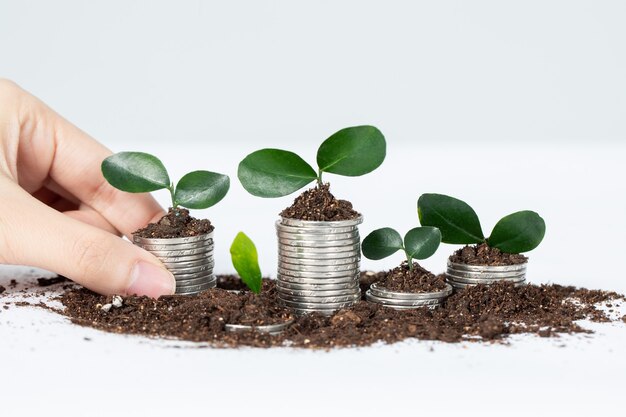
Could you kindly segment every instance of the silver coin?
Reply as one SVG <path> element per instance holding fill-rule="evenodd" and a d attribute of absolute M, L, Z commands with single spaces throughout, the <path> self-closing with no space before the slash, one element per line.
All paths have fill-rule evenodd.
<path fill-rule="evenodd" d="M 279 241 L 278 248 L 279 252 L 284 253 L 288 253 L 288 252 L 300 254 L 317 255 L 334 254 L 338 253 L 351 252 L 360 252 L 360 241 L 350 245 L 345 245 L 338 247 L 296 247 L 288 245 L 281 244 L 280 239 Z"/>
<path fill-rule="evenodd" d="M 323 253 L 300 252 L 288 251 L 279 249 L 278 252 L 279 256 L 287 257 L 292 258 L 309 260 L 322 262 L 330 260 L 352 258 L 357 257 L 360 259 L 361 255 L 361 251 L 347 251 L 343 252 Z"/>
<path fill-rule="evenodd" d="M 355 294 L 360 290 L 357 288 L 334 290 L 296 290 L 277 286 L 276 288 L 279 293 L 287 296 L 298 297 L 323 297 L 346 296 L 350 296 Z"/>
<path fill-rule="evenodd" d="M 513 278 L 520 277 L 524 277 L 527 271 L 515 272 L 479 272 L 459 271 L 451 268 L 447 268 L 447 274 L 463 278 L 490 279 Z"/>
<path fill-rule="evenodd" d="M 448 260 L 447 267 L 460 271 L 478 272 L 479 273 L 483 272 L 488 273 L 516 272 L 520 272 L 526 270 L 527 263 L 512 265 L 497 266 L 481 265 L 470 265 L 452 262 Z"/>
<path fill-rule="evenodd" d="M 281 239 L 311 241 L 329 241 L 346 240 L 353 239 L 355 240 L 359 238 L 359 233 L 358 231 L 359 230 L 347 233 L 325 234 L 318 233 L 314 234 L 294 233 L 290 233 L 281 231 L 277 231 L 277 236 Z"/>
<path fill-rule="evenodd" d="M 289 226 L 284 225 L 280 223 L 279 219 L 275 224 L 275 226 L 277 231 L 295 234 L 325 234 L 346 233 L 350 233 L 358 230 L 358 226 L 334 227 L 324 227 L 308 228 Z"/>
<path fill-rule="evenodd" d="M 215 288 L 215 282 L 209 282 L 209 283 L 201 285 L 188 286 L 182 287 L 177 287 L 176 290 L 176 294 L 182 294 L 197 293 L 211 288 Z"/>
<path fill-rule="evenodd" d="M 277 324 L 267 325 L 252 325 L 230 324 L 225 324 L 225 330 L 232 332 L 241 332 L 256 331 L 262 333 L 268 333 L 272 334 L 281 332 L 288 328 L 293 322 L 295 320 L 291 319 L 286 322 Z"/>
<path fill-rule="evenodd" d="M 203 241 L 212 240 L 213 236 L 213 232 L 197 236 L 186 237 L 176 238 L 144 238 L 133 234 L 133 242 L 135 243 L 155 245 L 181 244 L 185 244 Z"/>
<path fill-rule="evenodd" d="M 353 264 L 360 261 L 360 257 L 356 256 L 343 258 L 329 259 L 324 260 L 301 258 L 297 257 L 283 256 L 279 254 L 278 259 L 281 262 L 291 264 L 299 265 L 320 266 L 329 266 L 344 265 Z"/>
<path fill-rule="evenodd" d="M 208 262 L 194 267 L 172 268 L 167 269 L 174 274 L 191 274 L 206 271 L 212 271 L 214 267 L 213 262 Z"/>
<path fill-rule="evenodd" d="M 279 245 L 283 245 L 288 246 L 302 248 L 308 248 L 313 251 L 318 248 L 341 248 L 347 246 L 351 246 L 360 244 L 360 238 L 348 239 L 344 240 L 324 241 L 299 240 L 295 240 L 283 238 L 279 238 Z"/>
<path fill-rule="evenodd" d="M 193 249 L 213 247 L 214 246 L 213 241 L 202 241 L 186 244 L 170 244 L 172 245 L 164 244 L 158 244 L 160 245 L 152 244 L 142 244 L 134 241 L 135 245 L 139 246 L 149 251 L 155 250 L 156 251 L 186 250 Z"/>
<path fill-rule="evenodd" d="M 203 260 L 212 259 L 213 255 L 211 252 L 206 254 L 193 255 L 187 256 L 169 257 L 165 257 L 157 256 L 158 259 L 165 264 L 168 263 L 180 262 L 195 261 Z"/>
<path fill-rule="evenodd" d="M 309 228 L 328 227 L 332 228 L 341 227 L 357 226 L 363 222 L 363 216 L 359 216 L 358 218 L 350 220 L 332 221 L 310 221 L 281 217 L 279 221 L 283 225 L 287 226 Z"/>
<path fill-rule="evenodd" d="M 355 280 L 349 282 L 341 283 L 325 283 L 321 284 L 317 283 L 316 284 L 296 283 L 286 281 L 282 280 L 278 280 L 276 284 L 277 288 L 282 289 L 296 291 L 327 291 L 350 290 L 354 290 L 359 288 L 359 283 Z"/>
<path fill-rule="evenodd" d="M 384 298 L 373 295 L 369 289 L 365 295 L 367 301 L 373 302 L 385 305 L 402 306 L 419 307 L 433 305 L 441 303 L 439 299 L 430 299 L 414 300 L 398 299 Z"/>
<path fill-rule="evenodd" d="M 202 266 L 207 266 L 214 267 L 214 262 L 213 257 L 203 258 L 203 259 L 189 261 L 169 262 L 161 262 L 169 269 L 175 269 L 196 268 Z"/>
<path fill-rule="evenodd" d="M 336 309 L 349 307 L 353 305 L 357 300 L 348 302 L 336 303 L 311 303 L 295 302 L 283 299 L 284 298 L 279 297 L 280 303 L 287 307 L 301 309 Z"/>
<path fill-rule="evenodd" d="M 199 285 L 204 284 L 208 282 L 215 281 L 216 279 L 215 275 L 199 275 L 195 277 L 188 277 L 182 278 L 176 277 L 176 286 L 182 286 Z"/>
<path fill-rule="evenodd" d="M 372 295 L 384 298 L 411 300 L 413 300 L 444 299 L 452 293 L 453 289 L 449 284 L 446 284 L 446 288 L 442 291 L 418 293 L 414 293 L 391 291 L 379 286 L 378 283 L 373 283 L 370 287 L 370 291 Z"/>
<path fill-rule="evenodd" d="M 359 271 L 350 271 L 344 272 L 344 271 L 329 273 L 330 272 L 323 273 L 317 272 L 313 273 L 301 272 L 296 272 L 280 268 L 278 268 L 278 279 L 281 279 L 285 281 L 307 283 L 340 283 L 353 280 L 358 282 L 359 278 Z"/>
<path fill-rule="evenodd" d="M 176 257 L 198 255 L 202 255 L 213 254 L 213 248 L 202 247 L 197 249 L 175 250 L 157 251 L 153 250 L 149 250 L 150 253 L 157 257 L 163 257 L 165 258 L 170 257 Z"/>
<path fill-rule="evenodd" d="M 291 264 L 280 261 L 279 260 L 278 265 L 279 269 L 283 269 L 292 271 L 297 272 L 303 272 L 320 273 L 329 272 L 334 273 L 344 271 L 350 271 L 355 272 L 359 270 L 359 262 L 353 262 L 349 264 L 343 265 L 321 265 L 317 266 L 307 265 L 299 265 Z"/>
<path fill-rule="evenodd" d="M 210 271 L 202 271 L 194 273 L 175 273 L 173 274 L 174 276 L 177 280 L 194 279 L 207 276 L 207 277 L 214 276 L 212 270 L 208 270 Z"/>
<path fill-rule="evenodd" d="M 281 300 L 296 303 L 303 303 L 328 304 L 355 302 L 362 298 L 360 293 L 340 296 L 323 296 L 317 297 L 309 296 L 311 297 L 303 296 L 295 296 L 279 292 L 279 297 Z"/>
<path fill-rule="evenodd" d="M 520 277 L 505 278 L 493 279 L 482 279 L 466 278 L 454 276 L 446 274 L 446 278 L 448 281 L 452 280 L 459 283 L 470 284 L 481 284 L 490 285 L 497 282 L 510 282 L 514 283 L 526 281 L 524 276 Z"/>

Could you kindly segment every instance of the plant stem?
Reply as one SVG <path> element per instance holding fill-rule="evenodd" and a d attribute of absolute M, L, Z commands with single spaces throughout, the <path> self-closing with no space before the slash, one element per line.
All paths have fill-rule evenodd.
<path fill-rule="evenodd" d="M 323 184 L 322 179 L 322 175 L 323 173 L 320 168 L 320 170 L 318 170 L 317 184 L 321 187 Z"/>
<path fill-rule="evenodd" d="M 413 266 L 412 257 L 405 251 L 406 256 L 407 260 L 407 262 L 409 270 L 412 270 L 413 268 Z"/>
<path fill-rule="evenodd" d="M 176 209 L 178 205 L 177 204 L 175 200 L 175 190 L 173 182 L 167 189 L 169 190 L 171 198 L 172 204 L 172 209 Z"/>

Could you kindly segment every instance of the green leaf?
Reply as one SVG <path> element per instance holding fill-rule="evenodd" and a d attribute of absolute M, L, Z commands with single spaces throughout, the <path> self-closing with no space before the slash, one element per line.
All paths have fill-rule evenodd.
<path fill-rule="evenodd" d="M 238 170 L 238 178 L 245 189 L 253 195 L 263 197 L 281 197 L 295 192 L 317 178 L 315 170 L 296 153 L 278 149 L 263 149 L 250 154 L 240 162 Z"/>
<path fill-rule="evenodd" d="M 363 255 L 369 259 L 376 260 L 382 259 L 391 255 L 403 248 L 403 243 L 402 238 L 398 232 L 391 228 L 382 228 L 373 231 L 362 241 L 362 249 Z"/>
<path fill-rule="evenodd" d="M 440 231 L 442 235 L 442 242 L 453 244 L 466 244 L 481 243 L 485 241 L 478 217 L 473 209 L 466 203 L 455 198 L 439 194 L 424 194 L 418 198 L 418 214 L 421 225 L 437 227 Z"/>
<path fill-rule="evenodd" d="M 204 209 L 213 206 L 224 198 L 228 191 L 230 186 L 230 180 L 228 176 L 222 174 L 206 171 L 194 171 L 187 174 L 181 178 L 176 187 L 174 197 L 175 203 L 187 208 L 196 209 Z"/>
<path fill-rule="evenodd" d="M 404 241 L 404 246 L 408 256 L 414 259 L 426 259 L 433 255 L 438 248 L 441 241 L 441 233 L 438 228 L 434 227 L 424 226 L 411 229 L 405 236 Z"/>
<path fill-rule="evenodd" d="M 125 192 L 138 193 L 149 192 L 170 187 L 170 180 L 167 171 L 162 162 L 154 156 L 146 153 L 138 152 L 120 152 L 106 158 L 101 165 L 101 170 L 106 180 L 114 187 Z"/>
<path fill-rule="evenodd" d="M 544 220 L 535 212 L 531 211 L 520 211 L 504 217 L 497 223 L 488 239 L 488 244 L 493 247 L 497 248 L 506 253 L 520 253 L 530 251 L 534 249 L 540 244 L 544 237 L 546 228 Z"/>
<path fill-rule="evenodd" d="M 242 232 L 239 232 L 235 238 L 230 248 L 232 263 L 242 280 L 248 287 L 251 291 L 257 294 L 260 293 L 262 284 L 262 276 L 258 261 L 258 256 L 256 248 L 254 244 L 250 238 Z"/>
<path fill-rule="evenodd" d="M 386 144 L 384 136 L 375 126 L 357 126 L 343 129 L 337 132 L 324 141 L 317 151 L 317 163 L 320 170 L 326 172 L 347 176 L 360 176 L 368 173 L 379 167 L 385 159 L 386 153 Z"/>

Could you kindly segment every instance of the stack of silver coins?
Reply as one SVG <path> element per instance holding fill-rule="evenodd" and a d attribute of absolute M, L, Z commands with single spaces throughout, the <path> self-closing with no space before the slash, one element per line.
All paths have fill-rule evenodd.
<path fill-rule="evenodd" d="M 217 281 L 213 271 L 214 264 L 213 255 L 214 245 L 212 232 L 198 236 L 177 238 L 145 238 L 133 235 L 133 243 L 149 252 L 159 259 L 174 276 L 176 280 L 176 294 L 192 295 L 216 286 Z"/>
<path fill-rule="evenodd" d="M 521 285 L 525 284 L 527 263 L 512 265 L 498 266 L 476 265 L 471 265 L 456 263 L 448 261 L 446 275 L 446 280 L 456 289 L 460 289 L 479 284 L 490 285 L 497 282 L 510 282 L 516 285 Z"/>
<path fill-rule="evenodd" d="M 338 310 L 354 305 L 361 297 L 359 285 L 360 267 L 360 239 L 358 226 L 363 220 L 361 215 L 357 219 L 341 221 L 306 221 L 286 218 L 282 218 L 276 222 L 278 241 L 278 271 L 277 290 L 280 303 L 298 314 L 316 312 L 329 315 Z"/>
<path fill-rule="evenodd" d="M 391 308 L 400 310 L 405 309 L 413 309 L 422 307 L 426 307 L 433 309 L 440 305 L 444 299 L 452 293 L 453 289 L 451 285 L 447 284 L 445 289 L 440 291 L 434 292 L 415 293 L 391 291 L 380 286 L 374 282 L 367 291 L 366 296 L 367 301 L 378 303 Z"/>

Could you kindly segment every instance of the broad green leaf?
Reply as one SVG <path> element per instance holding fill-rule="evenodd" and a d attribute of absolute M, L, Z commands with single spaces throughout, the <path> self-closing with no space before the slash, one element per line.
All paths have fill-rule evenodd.
<path fill-rule="evenodd" d="M 535 212 L 531 211 L 520 211 L 504 217 L 497 223 L 488 239 L 488 244 L 493 247 L 497 248 L 506 253 L 520 253 L 530 251 L 534 249 L 540 244 L 544 237 L 546 228 L 544 220 Z"/>
<path fill-rule="evenodd" d="M 101 165 L 101 170 L 105 178 L 113 187 L 126 192 L 136 193 L 149 192 L 169 187 L 170 185 L 170 180 L 166 169 L 160 160 L 154 156 L 146 153 L 138 152 L 120 152 L 106 158 Z"/>
<path fill-rule="evenodd" d="M 337 132 L 324 141 L 317 151 L 317 164 L 321 171 L 347 176 L 360 176 L 368 173 L 379 167 L 385 159 L 386 153 L 386 144 L 384 136 L 375 126 L 357 126 L 343 129 Z"/>
<path fill-rule="evenodd" d="M 478 217 L 473 209 L 466 203 L 455 198 L 439 194 L 424 194 L 418 198 L 418 217 L 422 226 L 431 226 L 436 227 L 440 230 L 442 237 L 442 242 L 453 244 L 471 244 L 484 242 L 484 238 Z"/>
<path fill-rule="evenodd" d="M 230 250 L 232 262 L 234 267 L 241 278 L 251 291 L 258 294 L 261 290 L 262 282 L 262 276 L 258 261 L 258 254 L 255 246 L 251 239 L 242 232 L 239 232 L 232 243 Z"/>
<path fill-rule="evenodd" d="M 363 255 L 369 259 L 376 260 L 382 259 L 391 255 L 401 249 L 403 249 L 403 243 L 402 238 L 398 232 L 391 228 L 382 228 L 373 231 L 362 241 L 362 249 Z"/>
<path fill-rule="evenodd" d="M 193 171 L 182 177 L 176 186 L 174 199 L 176 203 L 184 207 L 194 209 L 204 209 L 214 205 L 224 198 L 228 191 L 230 184 L 230 180 L 228 176 L 222 174 L 206 171 Z"/>
<path fill-rule="evenodd" d="M 422 226 L 411 229 L 405 236 L 404 241 L 404 246 L 407 253 L 412 259 L 426 259 L 433 255 L 438 248 L 441 241 L 441 233 L 437 227 Z"/>
<path fill-rule="evenodd" d="M 296 153 L 278 149 L 263 149 L 250 154 L 240 162 L 238 170 L 238 178 L 245 189 L 253 195 L 261 197 L 281 197 L 295 192 L 317 178 L 315 170 Z"/>

